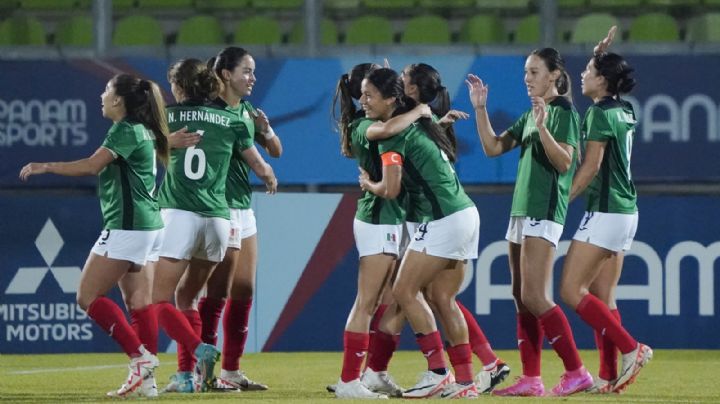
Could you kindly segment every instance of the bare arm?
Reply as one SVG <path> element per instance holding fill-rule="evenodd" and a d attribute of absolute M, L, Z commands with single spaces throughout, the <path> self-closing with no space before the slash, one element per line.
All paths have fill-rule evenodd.
<path fill-rule="evenodd" d="M 450 126 L 460 119 L 469 119 L 469 114 L 463 111 L 457 110 L 449 110 L 437 123 L 444 128 L 446 128 Z"/>
<path fill-rule="evenodd" d="M 402 165 L 390 165 L 388 166 L 383 166 L 382 175 L 382 180 L 379 182 L 374 182 L 370 180 L 369 175 L 366 171 L 359 167 L 360 172 L 359 179 L 359 183 L 362 190 L 370 192 L 385 199 L 395 199 L 399 194 L 401 189 L 402 169 Z"/>
<path fill-rule="evenodd" d="M 265 183 L 268 194 L 275 194 L 277 191 L 277 179 L 271 166 L 267 163 L 264 160 L 254 145 L 240 153 L 243 159 L 260 179 Z"/>
<path fill-rule="evenodd" d="M 49 173 L 66 176 L 93 176 L 97 174 L 115 159 L 112 153 L 104 147 L 99 147 L 94 154 L 87 158 L 79 160 L 68 162 L 29 163 L 22 168 L 19 175 L 21 180 L 26 181 L 30 175 L 35 175 Z"/>
<path fill-rule="evenodd" d="M 201 137 L 198 133 L 194 132 L 188 132 L 187 126 L 182 128 L 172 133 L 168 136 L 168 143 L 171 148 L 187 148 L 195 145 L 200 142 Z"/>
<path fill-rule="evenodd" d="M 485 154 L 489 157 L 495 157 L 509 151 L 518 145 L 515 140 L 506 130 L 498 137 L 492 127 L 486 107 L 487 100 L 488 88 L 477 75 L 469 74 L 466 83 L 468 87 L 471 102 L 475 111 L 477 131 Z"/>
<path fill-rule="evenodd" d="M 379 140 L 389 138 L 401 132 L 419 119 L 425 117 L 431 117 L 432 113 L 429 106 L 425 104 L 419 104 L 416 107 L 409 111 L 391 118 L 384 122 L 378 121 L 369 126 L 366 132 L 366 136 L 368 140 Z"/>
<path fill-rule="evenodd" d="M 571 167 L 573 160 L 573 154 L 574 148 L 570 145 L 561 142 L 557 142 L 545 126 L 545 122 L 547 115 L 545 108 L 545 101 L 540 97 L 532 97 L 533 116 L 540 135 L 540 139 L 546 154 L 551 163 L 556 170 L 561 173 L 567 172 Z"/>
<path fill-rule="evenodd" d="M 589 141 L 586 144 L 584 159 L 580 167 L 577 171 L 573 179 L 570 195 L 570 201 L 574 200 L 579 195 L 584 191 L 598 172 L 601 166 L 603 160 L 606 144 L 605 142 Z"/>
<path fill-rule="evenodd" d="M 282 144 L 279 138 L 275 133 L 269 122 L 269 118 L 267 116 L 262 110 L 258 108 L 254 116 L 255 130 L 255 139 L 266 151 L 272 158 L 279 158 L 282 154 L 283 151 Z"/>

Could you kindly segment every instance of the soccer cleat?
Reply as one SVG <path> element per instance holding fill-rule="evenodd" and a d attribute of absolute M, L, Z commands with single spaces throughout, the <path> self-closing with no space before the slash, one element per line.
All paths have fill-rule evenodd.
<path fill-rule="evenodd" d="M 336 398 L 351 399 L 387 399 L 388 397 L 384 394 L 376 393 L 369 390 L 358 378 L 348 382 L 344 382 L 340 379 L 336 385 L 335 394 Z"/>
<path fill-rule="evenodd" d="M 404 391 L 402 395 L 403 398 L 429 398 L 440 394 L 446 386 L 455 382 L 454 375 L 449 370 L 445 375 L 441 375 L 429 370 L 422 373 L 419 381 L 411 388 Z"/>
<path fill-rule="evenodd" d="M 220 389 L 229 389 L 247 391 L 261 391 L 268 390 L 268 386 L 251 380 L 241 371 L 227 371 L 223 369 L 215 382 L 215 388 Z"/>
<path fill-rule="evenodd" d="M 608 381 L 600 378 L 596 378 L 594 382 L 593 386 L 586 390 L 587 393 L 592 394 L 606 394 L 612 392 L 614 382 Z"/>
<path fill-rule="evenodd" d="M 526 397 L 535 396 L 545 396 L 545 389 L 542 380 L 540 376 L 527 376 L 523 375 L 516 378 L 514 384 L 508 387 L 501 389 L 497 389 L 491 392 L 493 395 L 502 396 L 522 396 Z"/>
<path fill-rule="evenodd" d="M 152 378 L 154 370 L 159 364 L 158 358 L 141 347 L 140 351 L 143 355 L 130 359 L 128 380 L 116 391 L 108 393 L 108 396 L 127 397 L 140 388 L 144 380 L 148 378 Z"/>
<path fill-rule="evenodd" d="M 140 387 L 136 391 L 140 397 L 154 398 L 158 396 L 158 390 L 156 382 L 153 374 L 143 380 Z"/>
<path fill-rule="evenodd" d="M 475 376 L 475 383 L 477 386 L 477 390 L 481 393 L 489 393 L 510 374 L 510 367 L 499 359 L 496 359 L 494 368 L 487 370 L 482 370 Z"/>
<path fill-rule="evenodd" d="M 567 371 L 562 374 L 558 384 L 552 388 L 550 395 L 553 396 L 568 396 L 578 392 L 585 391 L 593 386 L 593 379 L 589 372 L 583 367 L 573 371 Z"/>
<path fill-rule="evenodd" d="M 195 391 L 200 392 L 206 392 L 212 388 L 213 374 L 215 363 L 220 359 L 220 352 L 212 345 L 204 343 L 199 344 L 194 353 L 197 359 L 195 370 L 194 382 L 195 384 Z"/>
<path fill-rule="evenodd" d="M 634 382 L 641 369 L 652 359 L 653 353 L 652 349 L 646 345 L 639 343 L 636 349 L 629 353 L 622 355 L 622 367 L 621 373 L 613 387 L 613 392 L 619 393 L 623 391 L 626 387 Z"/>
<path fill-rule="evenodd" d="M 161 394 L 173 392 L 184 393 L 193 393 L 195 390 L 193 374 L 192 372 L 178 372 L 170 377 L 170 382 L 163 390 L 162 388 Z"/>
<path fill-rule="evenodd" d="M 377 372 L 368 367 L 360 378 L 362 382 L 371 392 L 386 394 L 390 397 L 402 397 L 402 390 L 394 381 L 387 371 L 381 371 Z"/>
<path fill-rule="evenodd" d="M 462 399 L 460 398 L 473 399 L 478 398 L 479 394 L 477 387 L 474 383 L 466 384 L 452 383 L 445 386 L 440 395 L 440 398 L 447 399 Z"/>

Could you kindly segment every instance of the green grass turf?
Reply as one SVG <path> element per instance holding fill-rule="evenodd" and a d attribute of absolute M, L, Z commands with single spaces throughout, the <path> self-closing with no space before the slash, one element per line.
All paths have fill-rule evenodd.
<path fill-rule="evenodd" d="M 119 387 L 127 375 L 126 358 L 119 354 L 12 355 L 0 355 L 0 402 L 19 403 L 42 402 L 111 402 L 117 400 L 104 398 L 105 392 Z M 262 392 L 187 394 L 168 394 L 151 401 L 159 403 L 186 401 L 197 401 L 219 403 L 306 403 L 331 402 L 336 399 L 325 391 L 325 386 L 336 381 L 340 372 L 341 353 L 314 353 L 271 353 L 249 354 L 242 359 L 242 367 L 251 378 L 269 384 L 270 390 Z M 481 401 L 490 403 L 550 401 L 589 402 L 677 403 L 720 402 L 720 386 L 715 379 L 720 375 L 720 351 L 656 350 L 654 358 L 624 394 L 596 396 L 582 393 L 568 398 L 519 399 L 482 396 Z M 395 354 L 390 370 L 397 382 L 404 387 L 411 386 L 426 364 L 420 352 L 402 351 Z M 543 365 L 544 380 L 548 390 L 557 381 L 562 370 L 561 362 L 552 351 L 545 350 Z M 162 364 L 156 374 L 159 387 L 163 387 L 175 368 L 175 356 L 163 354 L 161 358 Z M 518 374 L 520 365 L 517 351 L 499 351 L 499 355 L 507 361 L 513 370 L 508 381 Z M 581 355 L 592 374 L 597 372 L 597 356 L 594 351 L 582 351 Z M 357 401 L 343 400 L 343 404 Z"/>

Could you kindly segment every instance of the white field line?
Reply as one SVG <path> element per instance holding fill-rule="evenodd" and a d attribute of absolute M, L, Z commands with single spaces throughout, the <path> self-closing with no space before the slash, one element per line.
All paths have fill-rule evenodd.
<path fill-rule="evenodd" d="M 127 365 L 100 365 L 98 366 L 86 366 L 74 367 L 52 368 L 38 368 L 29 370 L 11 371 L 7 372 L 7 374 L 12 374 L 21 375 L 28 374 L 49 373 L 71 371 L 88 371 L 104 369 L 121 368 Z"/>

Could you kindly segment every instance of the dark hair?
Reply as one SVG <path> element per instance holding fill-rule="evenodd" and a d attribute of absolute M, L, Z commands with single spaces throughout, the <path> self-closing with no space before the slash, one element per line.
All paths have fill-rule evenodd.
<path fill-rule="evenodd" d="M 636 80 L 630 76 L 634 69 L 626 62 L 622 56 L 614 53 L 601 53 L 593 57 L 593 63 L 599 75 L 605 78 L 607 83 L 607 91 L 615 97 L 622 93 L 628 93 L 633 89 L 636 84 Z"/>
<path fill-rule="evenodd" d="M 395 103 L 396 107 L 393 116 L 407 112 L 416 106 L 417 102 L 404 94 L 402 82 L 398 74 L 390 68 L 382 68 L 371 71 L 366 78 L 372 85 L 376 87 L 384 99 L 395 97 Z M 441 150 L 445 152 L 451 162 L 456 162 L 456 146 L 444 133 L 438 124 L 434 123 L 431 118 L 422 118 L 417 121 L 425 131 Z"/>
<path fill-rule="evenodd" d="M 185 96 L 191 101 L 203 103 L 216 97 L 220 89 L 220 84 L 217 78 L 213 72 L 207 68 L 206 64 L 198 59 L 191 58 L 189 59 L 182 59 L 173 64 L 168 71 L 167 75 L 168 81 L 175 84 L 182 89 Z"/>
<path fill-rule="evenodd" d="M 419 95 L 419 101 L 430 106 L 433 113 L 440 118 L 446 115 L 450 109 L 450 97 L 446 87 L 442 85 L 440 75 L 438 71 L 430 65 L 423 63 L 409 65 L 406 69 L 410 82 L 418 87 Z M 452 143 L 454 148 L 456 147 L 456 137 L 453 126 L 451 125 L 446 128 L 443 128 L 448 139 Z"/>
<path fill-rule="evenodd" d="M 332 102 L 332 114 L 333 118 L 337 124 L 340 135 L 341 151 L 342 155 L 348 157 L 353 157 L 351 146 L 350 125 L 357 116 L 358 111 L 353 100 L 358 100 L 361 95 L 361 85 L 362 81 L 369 72 L 380 67 L 379 65 L 372 63 L 357 64 L 348 74 L 343 74 L 337 84 L 335 93 Z M 337 115 L 337 107 L 338 101 L 339 105 L 340 115 L 338 119 Z"/>
<path fill-rule="evenodd" d="M 564 60 L 558 51 L 552 48 L 535 49 L 531 54 L 537 56 L 542 59 L 550 72 L 560 70 L 560 75 L 555 84 L 559 94 L 568 98 L 571 98 L 571 79 L 566 69 Z"/>
<path fill-rule="evenodd" d="M 243 57 L 250 55 L 248 51 L 242 48 L 231 46 L 223 49 L 216 57 L 212 58 L 208 61 L 208 65 L 212 62 L 212 66 L 209 66 L 217 75 L 221 81 L 224 81 L 222 77 L 222 70 L 226 70 L 233 71 L 240 63 Z"/>
<path fill-rule="evenodd" d="M 115 90 L 115 94 L 122 97 L 128 120 L 143 124 L 154 133 L 156 142 L 156 149 L 159 160 L 167 166 L 169 151 L 167 137 L 169 133 L 165 105 L 160 89 L 157 84 L 149 80 L 144 80 L 128 74 L 120 74 L 113 77 L 111 84 Z"/>

